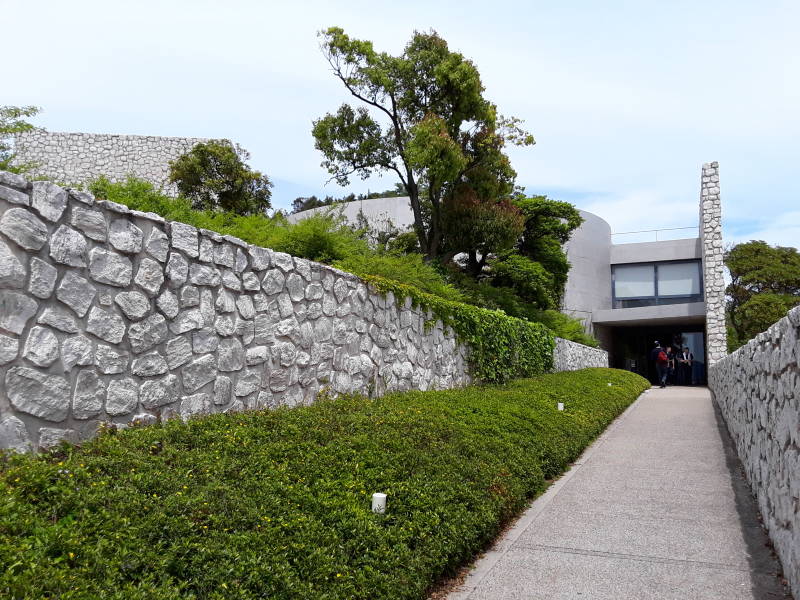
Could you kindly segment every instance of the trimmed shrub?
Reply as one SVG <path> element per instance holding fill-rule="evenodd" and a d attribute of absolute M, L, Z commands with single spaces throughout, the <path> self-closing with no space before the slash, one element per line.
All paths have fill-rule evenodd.
<path fill-rule="evenodd" d="M 517 381 L 503 387 L 472 387 L 460 390 L 397 394 L 378 399 L 351 397 L 323 400 L 310 407 L 204 417 L 184 423 L 177 421 L 107 433 L 81 447 L 65 446 L 49 454 L 8 456 L 0 474 L 0 596 L 13 599 L 102 598 L 115 600 L 218 599 L 422 599 L 432 583 L 481 551 L 497 532 L 576 457 L 649 383 L 632 373 L 607 369 L 590 369 Z M 388 511 L 382 516 L 370 512 L 371 493 L 388 493 Z M 557 411 L 556 402 L 565 402 L 566 411 Z"/>

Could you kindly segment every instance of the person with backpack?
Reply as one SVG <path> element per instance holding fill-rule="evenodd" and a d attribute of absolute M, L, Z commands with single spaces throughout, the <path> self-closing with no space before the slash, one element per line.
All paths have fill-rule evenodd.
<path fill-rule="evenodd" d="M 655 364 L 657 373 L 658 383 L 662 389 L 666 387 L 666 382 L 669 370 L 669 357 L 658 341 L 655 342 L 655 347 L 651 352 L 651 359 Z"/>

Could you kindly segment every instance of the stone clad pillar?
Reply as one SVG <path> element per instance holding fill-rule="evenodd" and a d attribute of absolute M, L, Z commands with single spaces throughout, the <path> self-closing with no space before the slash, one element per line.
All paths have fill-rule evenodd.
<path fill-rule="evenodd" d="M 707 368 L 711 366 L 727 355 L 727 342 L 725 312 L 725 286 L 723 270 L 723 255 L 719 169 L 718 161 L 702 165 L 699 231 L 702 251 L 703 280 L 706 308 L 706 354 Z"/>

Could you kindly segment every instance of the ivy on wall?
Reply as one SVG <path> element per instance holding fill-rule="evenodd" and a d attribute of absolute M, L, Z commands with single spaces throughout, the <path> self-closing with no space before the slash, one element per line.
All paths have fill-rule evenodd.
<path fill-rule="evenodd" d="M 496 311 L 445 300 L 439 297 L 424 293 L 413 287 L 375 276 L 362 276 L 364 280 L 379 293 L 392 294 L 397 298 L 410 297 L 415 306 L 428 310 L 445 325 L 453 328 L 459 340 L 470 348 L 470 361 L 474 377 L 483 382 L 498 383 L 521 377 L 528 377 L 552 370 L 555 341 L 554 334 L 542 324 L 511 317 L 500 311 Z"/>

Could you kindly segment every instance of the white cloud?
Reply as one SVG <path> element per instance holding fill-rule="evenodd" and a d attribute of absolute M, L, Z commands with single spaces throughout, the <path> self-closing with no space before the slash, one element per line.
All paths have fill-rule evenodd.
<path fill-rule="evenodd" d="M 760 224 L 753 230 L 746 228 L 739 228 L 730 234 L 725 233 L 724 238 L 726 243 L 735 244 L 752 240 L 762 240 L 772 245 L 788 246 L 800 248 L 800 211 L 790 211 Z"/>

